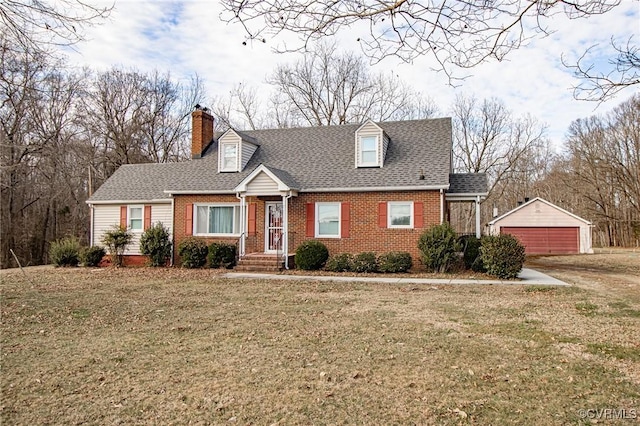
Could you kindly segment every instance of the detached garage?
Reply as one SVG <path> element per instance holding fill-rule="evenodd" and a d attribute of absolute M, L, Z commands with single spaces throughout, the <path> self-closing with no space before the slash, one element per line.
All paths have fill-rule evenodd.
<path fill-rule="evenodd" d="M 541 198 L 535 198 L 502 215 L 489 222 L 489 231 L 490 235 L 511 234 L 518 238 L 525 247 L 527 254 L 565 254 L 592 253 L 591 240 L 591 223 Z"/>

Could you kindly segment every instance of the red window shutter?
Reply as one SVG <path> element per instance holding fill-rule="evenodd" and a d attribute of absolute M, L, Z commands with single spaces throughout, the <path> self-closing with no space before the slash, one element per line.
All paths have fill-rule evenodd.
<path fill-rule="evenodd" d="M 120 207 L 120 226 L 125 227 L 129 226 L 128 225 L 127 222 L 127 207 L 128 206 L 124 205 Z"/>
<path fill-rule="evenodd" d="M 387 226 L 387 203 L 385 202 L 381 202 L 379 203 L 378 214 L 378 224 L 380 228 L 386 228 Z"/>
<path fill-rule="evenodd" d="M 306 203 L 306 237 L 315 237 L 315 203 Z"/>
<path fill-rule="evenodd" d="M 341 203 L 341 238 L 349 238 L 350 222 L 350 203 L 346 202 Z"/>
<path fill-rule="evenodd" d="M 424 207 L 423 202 L 414 202 L 414 228 L 422 228 L 424 225 Z"/>
<path fill-rule="evenodd" d="M 185 205 L 185 234 L 188 235 L 193 235 L 193 204 L 190 203 Z"/>
<path fill-rule="evenodd" d="M 257 207 L 256 203 L 249 203 L 248 208 L 248 235 L 256 235 L 256 215 Z"/>
<path fill-rule="evenodd" d="M 144 208 L 144 230 L 146 230 L 151 227 L 151 206 L 149 205 L 145 205 Z"/>

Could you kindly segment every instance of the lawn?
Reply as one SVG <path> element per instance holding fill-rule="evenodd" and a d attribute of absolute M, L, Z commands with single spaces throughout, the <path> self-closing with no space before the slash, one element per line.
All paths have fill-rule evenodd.
<path fill-rule="evenodd" d="M 220 279 L 214 270 L 143 269 L 43 269 L 3 272 L 2 278 L 2 424 L 483 424 L 588 424 L 594 416 L 640 417 L 640 287 L 606 290 L 575 282 L 572 287 L 403 285 Z M 627 285 L 615 280 L 611 287 Z"/>

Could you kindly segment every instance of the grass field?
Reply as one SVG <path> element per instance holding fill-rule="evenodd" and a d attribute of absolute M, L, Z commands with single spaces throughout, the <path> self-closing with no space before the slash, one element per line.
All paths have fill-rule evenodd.
<path fill-rule="evenodd" d="M 610 416 L 640 417 L 640 287 L 618 277 L 608 285 L 606 275 L 595 288 L 577 272 L 567 273 L 573 287 L 487 286 L 402 286 L 355 283 L 282 282 L 258 280 L 230 280 L 217 277 L 215 271 L 131 269 L 39 269 L 29 271 L 27 277 L 19 271 L 3 271 L 2 278 L 2 424 L 480 424 L 587 424 L 600 412 L 580 410 L 616 410 Z M 606 424 L 630 422 L 606 420 Z"/>

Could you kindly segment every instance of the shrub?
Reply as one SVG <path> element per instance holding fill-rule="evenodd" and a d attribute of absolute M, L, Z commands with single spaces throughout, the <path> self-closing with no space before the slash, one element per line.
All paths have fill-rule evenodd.
<path fill-rule="evenodd" d="M 200 268 L 206 264 L 208 253 L 208 248 L 205 242 L 201 239 L 193 237 L 189 237 L 181 242 L 178 248 L 178 253 L 181 258 L 182 266 L 186 268 Z"/>
<path fill-rule="evenodd" d="M 353 271 L 360 273 L 372 273 L 378 271 L 378 266 L 376 254 L 372 252 L 364 252 L 358 254 L 354 256 L 353 261 Z"/>
<path fill-rule="evenodd" d="M 522 269 L 525 259 L 525 248 L 514 236 L 507 234 L 486 237 L 482 239 L 480 251 L 481 251 L 482 262 L 488 273 L 502 279 L 511 279 L 516 278 L 518 274 Z"/>
<path fill-rule="evenodd" d="M 157 224 L 145 230 L 140 239 L 140 252 L 145 255 L 149 256 L 149 261 L 150 265 L 155 267 L 160 266 L 164 266 L 171 254 L 172 243 L 170 238 L 170 234 L 168 229 L 164 227 L 162 223 L 158 222 Z"/>
<path fill-rule="evenodd" d="M 412 260 L 411 255 L 407 252 L 390 252 L 382 254 L 378 258 L 378 268 L 380 272 L 387 273 L 395 273 L 406 272 L 410 270 L 412 266 Z"/>
<path fill-rule="evenodd" d="M 56 266 L 78 266 L 80 257 L 80 245 L 77 239 L 73 238 L 63 238 L 63 239 L 52 242 L 50 246 L 49 255 L 52 263 Z"/>
<path fill-rule="evenodd" d="M 322 242 L 315 240 L 304 241 L 297 249 L 295 256 L 295 263 L 296 267 L 305 270 L 317 270 L 323 267 L 329 256 L 328 249 Z"/>
<path fill-rule="evenodd" d="M 92 246 L 84 249 L 81 253 L 81 258 L 82 262 L 85 266 L 94 267 L 98 266 L 105 255 L 107 251 L 101 246 Z"/>
<path fill-rule="evenodd" d="M 123 266 L 123 257 L 127 247 L 130 243 L 132 239 L 132 234 L 128 232 L 126 227 L 117 225 L 115 225 L 112 229 L 106 232 L 103 237 L 102 242 L 107 246 L 109 254 L 111 258 L 112 265 L 117 266 Z"/>
<path fill-rule="evenodd" d="M 327 261 L 325 269 L 332 272 L 349 272 L 353 270 L 353 256 L 348 253 L 344 253 L 333 256 Z"/>
<path fill-rule="evenodd" d="M 436 272 L 448 272 L 455 263 L 456 259 L 456 254 L 460 249 L 456 234 L 452 227 L 447 222 L 440 225 L 434 225 L 423 233 L 420 237 L 418 243 L 418 247 L 421 253 L 421 258 L 426 267 Z"/>
<path fill-rule="evenodd" d="M 211 268 L 219 268 L 223 267 L 227 269 L 230 269 L 234 267 L 236 263 L 236 247 L 234 244 L 213 242 L 208 248 L 208 263 Z"/>
<path fill-rule="evenodd" d="M 482 260 L 480 253 L 481 240 L 473 236 L 468 235 L 466 236 L 462 236 L 459 241 L 463 252 L 464 265 L 466 269 L 470 269 L 476 272 L 485 272 L 483 265 Z"/>

